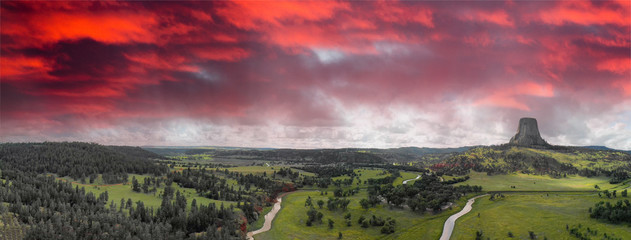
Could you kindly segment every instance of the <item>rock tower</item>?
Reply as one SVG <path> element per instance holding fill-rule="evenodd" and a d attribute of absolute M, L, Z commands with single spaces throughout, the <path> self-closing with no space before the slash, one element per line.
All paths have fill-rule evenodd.
<path fill-rule="evenodd" d="M 550 146 L 547 142 L 541 138 L 538 127 L 537 120 L 534 118 L 521 118 L 518 127 L 517 132 L 515 136 L 511 138 L 509 144 L 517 145 L 522 146 Z"/>

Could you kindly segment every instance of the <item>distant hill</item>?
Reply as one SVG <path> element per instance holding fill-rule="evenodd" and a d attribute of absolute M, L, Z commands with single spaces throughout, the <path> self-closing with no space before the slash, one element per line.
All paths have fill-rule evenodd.
<path fill-rule="evenodd" d="M 629 153 L 631 154 L 631 150 L 627 151 L 625 150 L 621 150 L 609 148 L 605 146 L 584 146 L 584 148 L 587 148 L 597 150 L 615 151 L 619 151 Z"/>
<path fill-rule="evenodd" d="M 166 166 L 160 166 L 153 160 L 165 158 L 162 156 L 142 149 L 138 147 L 120 146 L 105 146 L 93 143 L 73 142 L 45 142 L 41 143 L 8 143 L 0 144 L 0 163 L 2 167 L 3 173 L 11 171 L 32 172 L 40 174 L 53 173 L 61 177 L 69 176 L 75 179 L 88 177 L 95 178 L 97 174 L 103 174 L 104 181 L 110 183 L 124 182 L 129 173 L 143 174 L 148 173 L 162 174 L 167 171 Z"/>
<path fill-rule="evenodd" d="M 464 152 L 472 148 L 476 147 L 478 146 L 464 146 L 466 147 L 450 148 L 433 148 L 421 147 L 423 148 L 415 147 L 403 147 L 399 148 L 381 149 L 379 150 L 386 152 L 395 152 L 405 154 L 409 154 L 421 156 L 429 154 L 455 153 L 460 152 Z"/>
<path fill-rule="evenodd" d="M 491 174 L 498 174 L 518 172 L 549 175 L 559 177 L 565 174 L 578 174 L 586 176 L 609 175 L 617 171 L 631 171 L 631 154 L 626 152 L 601 148 L 558 146 L 552 146 L 540 148 L 521 147 L 507 144 L 505 145 L 473 148 L 467 151 L 449 158 L 445 161 L 432 166 L 432 170 L 453 174 L 463 174 L 470 170 L 474 170 Z"/>
<path fill-rule="evenodd" d="M 223 148 L 201 147 L 170 147 L 166 148 L 150 147 L 146 147 L 143 149 L 165 156 L 171 156 L 185 154 L 211 154 L 214 158 L 231 159 L 240 159 L 274 161 L 306 162 L 329 163 L 345 162 L 368 163 L 409 162 L 414 161 L 418 161 L 422 162 L 429 161 L 437 162 L 444 159 L 445 155 L 460 153 L 466 151 L 473 147 L 447 148 L 429 148 L 407 147 L 386 149 L 368 148 L 317 149 L 264 149 L 242 148 Z"/>

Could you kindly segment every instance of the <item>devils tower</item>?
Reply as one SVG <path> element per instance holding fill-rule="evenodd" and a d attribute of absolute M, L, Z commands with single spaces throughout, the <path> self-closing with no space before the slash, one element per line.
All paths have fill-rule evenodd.
<path fill-rule="evenodd" d="M 538 127 L 536 118 L 521 118 L 518 127 L 517 132 L 515 136 L 511 138 L 509 144 L 521 146 L 550 146 L 547 142 L 541 138 Z"/>

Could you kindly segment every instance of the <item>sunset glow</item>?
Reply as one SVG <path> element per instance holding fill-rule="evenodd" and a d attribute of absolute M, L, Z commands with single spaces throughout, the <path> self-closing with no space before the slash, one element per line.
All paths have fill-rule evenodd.
<path fill-rule="evenodd" d="M 491 1 L 479 2 L 319 1 L 85 2 L 36 2 L 3 1 L 1 7 L 1 64 L 0 141 L 83 141 L 120 145 L 210 145 L 256 147 L 322 148 L 329 147 L 400 147 L 404 146 L 449 147 L 506 143 L 514 133 L 516 121 L 525 116 L 537 118 L 542 135 L 549 143 L 563 145 L 600 145 L 631 150 L 631 7 L 628 1 Z"/>

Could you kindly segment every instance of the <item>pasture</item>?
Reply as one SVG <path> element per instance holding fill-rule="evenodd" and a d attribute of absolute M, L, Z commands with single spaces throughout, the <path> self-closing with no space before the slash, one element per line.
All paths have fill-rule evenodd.
<path fill-rule="evenodd" d="M 357 194 L 346 199 L 352 200 L 346 211 L 340 210 L 330 211 L 324 206 L 321 210 L 316 204 L 315 209 L 323 213 L 323 223 L 317 223 L 310 227 L 306 226 L 307 214 L 308 207 L 305 207 L 305 201 L 309 195 L 314 204 L 319 200 L 325 201 L 333 194 L 322 196 L 319 191 L 298 191 L 285 196 L 282 202 L 282 208 L 274 220 L 270 231 L 255 236 L 257 240 L 263 240 L 272 239 L 276 240 L 291 239 L 338 239 L 338 232 L 342 233 L 344 239 L 436 239 L 440 236 L 444 222 L 450 215 L 460 210 L 468 197 L 464 197 L 457 202 L 458 206 L 438 214 L 426 213 L 422 214 L 403 209 L 391 208 L 381 205 L 368 209 L 361 208 L 359 200 L 367 197 L 367 191 L 363 189 Z M 382 234 L 379 227 L 362 228 L 357 222 L 360 216 L 370 218 L 373 214 L 385 218 L 390 217 L 396 219 L 396 231 L 391 234 Z M 347 213 L 351 213 L 351 220 L 352 226 L 347 226 L 344 217 Z M 327 222 L 328 217 L 334 221 L 334 229 L 329 229 Z"/>
<path fill-rule="evenodd" d="M 130 182 L 123 184 L 101 185 L 100 177 L 96 180 L 94 184 L 85 184 L 71 180 L 67 178 L 61 178 L 62 180 L 71 182 L 73 186 L 76 186 L 85 188 L 86 192 L 92 192 L 97 196 L 107 190 L 109 199 L 107 206 L 109 206 L 109 202 L 113 201 L 120 208 L 120 199 L 132 199 L 135 205 L 136 201 L 142 201 L 146 207 L 153 207 L 155 211 L 161 204 L 162 199 L 159 195 L 164 190 L 164 186 L 157 189 L 156 192 L 146 193 L 136 192 L 132 191 L 131 180 L 134 176 L 138 181 L 142 183 L 145 177 L 150 177 L 147 175 L 142 175 L 130 174 Z M 214 202 L 218 206 L 223 203 L 225 207 L 229 207 L 232 203 L 236 206 L 237 202 L 227 201 L 220 201 L 198 196 L 195 190 L 190 188 L 183 188 L 174 183 L 172 186 L 175 192 L 180 191 L 187 199 L 188 208 L 190 208 L 193 199 L 195 199 L 198 205 L 202 204 L 206 205 Z"/>
<path fill-rule="evenodd" d="M 266 175 L 271 177 L 273 175 L 274 171 L 277 171 L 284 167 L 289 168 L 293 171 L 297 171 L 301 174 L 307 176 L 315 176 L 315 174 L 313 173 L 304 171 L 299 169 L 291 168 L 291 167 L 292 166 L 278 165 L 269 165 L 269 167 L 266 163 L 266 165 L 260 166 L 242 166 L 227 168 L 220 168 L 220 170 L 222 170 L 227 169 L 228 171 L 235 172 L 239 172 L 245 174 L 253 174 L 257 175 L 264 174 L 265 172 Z"/>
<path fill-rule="evenodd" d="M 578 176 L 569 176 L 565 178 L 556 179 L 545 175 L 531 175 L 519 173 L 515 173 L 503 175 L 496 175 L 488 176 L 487 173 L 471 171 L 469 180 L 455 185 L 479 185 L 483 187 L 483 191 L 596 191 L 595 185 L 598 185 L 602 190 L 617 187 L 617 185 L 609 184 L 609 178 L 603 177 L 594 177 L 590 178 Z M 510 187 L 515 185 L 515 189 Z"/>
<path fill-rule="evenodd" d="M 479 198 L 474 204 L 471 212 L 457 220 L 452 239 L 474 239 L 477 231 L 483 231 L 483 239 L 509 239 L 508 232 L 512 233 L 515 239 L 530 239 L 529 232 L 530 230 L 540 239 L 575 239 L 566 229 L 566 224 L 570 228 L 581 225 L 584 233 L 588 227 L 592 230 L 597 230 L 598 234 L 589 236 L 593 239 L 602 239 L 604 232 L 608 235 L 623 239 L 631 239 L 631 227 L 625 224 L 616 225 L 589 218 L 588 209 L 601 200 L 613 202 L 622 199 L 630 199 L 620 197 L 613 199 L 601 198 L 592 193 L 505 193 L 505 198 L 498 200 L 491 200 L 487 197 Z"/>
<path fill-rule="evenodd" d="M 403 181 L 416 178 L 421 173 L 412 172 L 402 171 L 400 172 L 401 176 L 402 177 L 397 178 L 393 183 L 394 186 L 401 185 L 402 185 Z M 408 184 L 413 184 L 415 180 L 412 180 L 407 183 Z"/>

